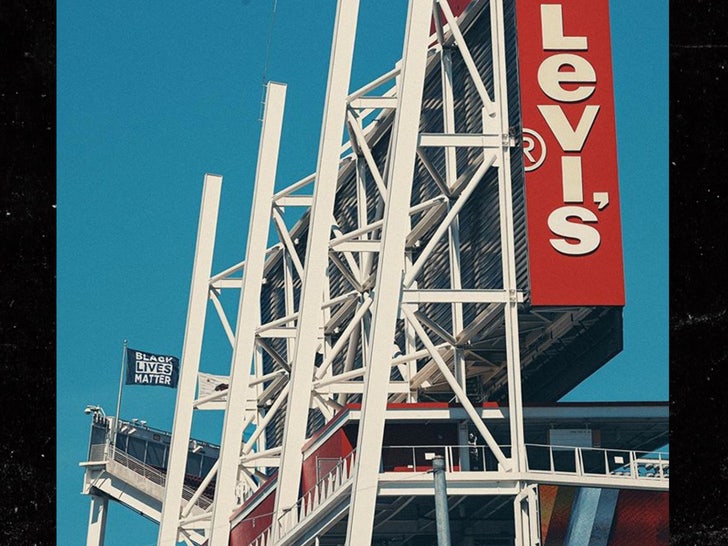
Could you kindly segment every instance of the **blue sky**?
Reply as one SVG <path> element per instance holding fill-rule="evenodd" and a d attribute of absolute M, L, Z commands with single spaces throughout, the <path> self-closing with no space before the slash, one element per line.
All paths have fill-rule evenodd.
<path fill-rule="evenodd" d="M 177 355 L 181 353 L 203 174 L 210 171 L 224 176 L 214 268 L 216 272 L 243 259 L 259 134 L 263 74 L 273 1 L 240 0 L 211 3 L 180 1 L 106 3 L 77 0 L 58 4 L 58 446 L 58 545 L 84 543 L 89 501 L 80 494 L 83 473 L 77 464 L 86 457 L 89 419 L 82 411 L 86 404 L 101 404 L 110 415 L 115 411 L 123 339 L 137 349 Z M 565 400 L 664 400 L 668 397 L 667 66 L 667 3 L 653 0 L 637 3 L 616 0 L 611 2 L 616 114 L 627 299 L 623 353 L 567 396 Z M 288 84 L 279 176 L 280 184 L 297 180 L 315 169 L 335 4 L 333 0 L 317 3 L 314 11 L 290 0 L 278 0 L 267 74 L 270 79 Z M 362 1 L 352 89 L 385 71 L 400 57 L 406 2 Z M 121 417 L 146 419 L 154 428 L 171 429 L 176 392 L 165 388 L 126 387 Z M 111 503 L 106 546 L 156 544 L 156 525 Z M 206 333 L 202 370 L 225 374 L 230 354 L 215 349 L 225 344 L 221 330 L 212 322 Z M 217 442 L 216 419 L 195 419 L 194 435 Z"/>

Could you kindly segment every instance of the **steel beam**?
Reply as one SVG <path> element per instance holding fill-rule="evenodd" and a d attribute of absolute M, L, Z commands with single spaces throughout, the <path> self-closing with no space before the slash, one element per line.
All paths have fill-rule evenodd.
<path fill-rule="evenodd" d="M 207 304 L 219 204 L 222 182 L 222 176 L 206 174 L 204 178 L 203 193 L 196 245 L 184 341 L 181 357 L 181 363 L 168 465 L 157 546 L 169 546 L 177 544 L 184 476 L 191 430 L 195 388 L 199 366 Z"/>
<path fill-rule="evenodd" d="M 431 15 L 431 0 L 410 0 L 409 4 L 396 111 L 386 179 L 388 186 L 373 308 L 373 317 L 370 334 L 370 352 L 368 356 L 361 420 L 358 435 L 357 446 L 381 446 L 384 427 L 392 348 L 402 286 L 405 244 L 408 228 L 406 223 L 401 221 L 401 211 L 409 208 L 414 173 L 427 53 L 427 45 Z M 357 457 L 346 544 L 371 544 L 380 458 L 376 457 Z"/>
<path fill-rule="evenodd" d="M 451 48 L 443 48 L 440 52 L 443 108 L 443 127 L 445 133 L 455 133 L 455 114 L 453 88 L 452 53 Z M 455 290 L 462 290 L 461 273 L 460 238 L 459 219 L 456 215 L 448 226 L 448 245 L 450 269 L 450 289 Z M 450 192 L 458 179 L 456 148 L 446 146 L 445 151 L 446 184 Z M 461 387 L 465 390 L 466 382 L 466 374 L 464 354 L 459 348 L 455 348 L 453 356 L 455 375 Z M 455 301 L 451 304 L 452 326 L 452 332 L 454 336 L 463 329 L 463 304 Z"/>
<path fill-rule="evenodd" d="M 302 282 L 297 338 L 291 373 L 280 468 L 276 498 L 274 523 L 297 502 L 302 463 L 301 448 L 305 440 L 316 352 L 321 341 L 323 322 L 322 305 L 328 261 L 328 248 L 341 153 L 341 137 L 345 122 L 359 4 L 358 0 L 338 0 L 337 7 L 317 167 L 313 202 L 310 214 L 304 276 Z"/>
<path fill-rule="evenodd" d="M 522 388 L 518 317 L 516 268 L 515 261 L 514 220 L 512 190 L 508 99 L 503 0 L 492 0 L 490 4 L 492 52 L 493 62 L 494 101 L 496 108 L 496 122 L 503 141 L 497 152 L 502 264 L 502 273 L 504 288 L 510 296 L 510 301 L 504 305 L 507 374 L 508 384 L 509 416 L 511 443 L 511 454 L 514 470 L 519 473 L 526 469 L 526 454 L 524 439 Z M 526 509 L 514 511 L 517 537 L 519 528 L 527 531 L 530 527 L 529 518 L 536 517 Z M 483 111 L 483 126 L 486 127 L 491 113 Z"/>
<path fill-rule="evenodd" d="M 517 283 L 516 276 L 514 226 L 509 129 L 507 80 L 506 76 L 507 70 L 505 58 L 505 39 L 502 0 L 494 0 L 490 3 L 494 68 L 494 93 L 497 112 L 497 119 L 502 138 L 502 144 L 496 152 L 498 168 L 502 271 L 504 288 L 509 295 L 509 300 L 505 305 L 505 327 L 511 432 L 512 455 L 515 470 L 521 472 L 525 467 L 525 457 L 523 425 L 523 406 L 521 390 L 521 370 L 519 341 Z"/>
<path fill-rule="evenodd" d="M 222 434 L 209 546 L 227 546 L 229 538 L 229 519 L 236 504 L 235 490 L 238 481 L 239 461 L 245 415 L 245 402 L 256 394 L 250 379 L 256 348 L 255 338 L 260 322 L 260 299 L 264 273 L 266 246 L 269 232 L 271 210 L 276 174 L 286 92 L 286 85 L 270 82 L 267 87 L 265 110 L 259 148 L 255 186 L 246 251 L 246 265 L 238 313 L 227 400 Z"/>

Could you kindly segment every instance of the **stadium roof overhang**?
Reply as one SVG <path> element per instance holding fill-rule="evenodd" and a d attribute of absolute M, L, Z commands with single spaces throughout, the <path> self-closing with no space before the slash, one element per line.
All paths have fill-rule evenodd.
<path fill-rule="evenodd" d="M 622 307 L 533 307 L 530 299 L 522 154 L 512 154 L 512 174 L 514 209 L 514 235 L 517 249 L 516 264 L 522 300 L 519 304 L 519 342 L 521 351 L 523 403 L 548 403 L 557 401 L 623 349 Z M 460 225 L 469 229 L 461 238 L 461 271 L 464 288 L 497 289 L 502 286 L 498 202 L 496 176 L 486 177 L 460 213 Z M 468 380 L 467 391 L 472 400 L 505 402 L 507 398 L 505 327 L 499 304 L 467 304 L 463 311 L 475 326 L 456 346 L 464 352 Z M 488 75 L 492 73 L 489 37 L 489 18 L 482 15 L 488 3 L 474 0 L 461 15 L 460 21 L 472 55 L 487 87 L 493 85 Z M 507 2 L 506 55 L 508 64 L 509 122 L 517 140 L 521 130 L 514 4 Z M 350 155 L 340 163 L 334 217 L 343 232 L 352 223 L 357 201 L 356 163 Z M 440 75 L 436 55 L 428 59 L 420 129 L 421 134 L 442 132 Z M 269 304 L 262 309 L 264 322 L 280 318 L 280 298 L 274 295 L 284 289 L 283 248 L 273 249 L 267 262 L 263 301 Z M 420 401 L 446 401 L 452 399 L 452 391 L 432 361 L 425 358 L 418 362 L 418 374 L 411 383 L 418 388 Z M 382 168 L 388 151 L 394 116 L 392 109 L 375 109 L 369 114 L 377 119 L 368 126 L 366 138 L 375 162 Z M 440 193 L 430 171 L 444 169 L 444 154 L 434 153 L 416 164 L 413 194 L 421 202 Z M 474 87 L 466 85 L 456 90 L 458 99 L 464 106 L 457 109 L 456 124 L 460 132 L 477 131 L 481 114 Z M 419 288 L 446 288 L 449 282 L 446 247 L 442 244 L 426 264 Z M 416 221 L 429 214 L 429 222 L 413 222 L 418 226 L 407 238 L 407 248 L 416 258 L 420 241 L 428 240 L 447 211 L 446 203 L 413 217 Z M 425 326 L 435 340 L 447 345 L 449 340 L 441 334 L 449 327 L 450 304 L 445 303 L 420 305 L 428 320 Z M 309 216 L 307 211 L 289 232 L 299 256 L 305 255 Z M 478 157 L 467 147 L 457 151 L 458 171 L 470 173 Z M 467 68 L 460 57 L 453 56 L 453 81 L 467 81 Z M 334 269 L 330 278 L 332 294 L 347 289 L 346 280 Z M 332 308 L 332 314 L 340 321 L 344 315 L 352 317 L 352 309 Z M 440 352 L 447 362 L 452 363 L 454 350 L 452 344 Z M 333 344 L 336 339 L 334 324 L 325 329 Z M 394 394 L 390 401 L 403 401 L 406 396 Z"/>
<path fill-rule="evenodd" d="M 668 443 L 669 406 L 667 402 L 600 402 L 596 403 L 559 403 L 543 405 L 524 406 L 524 419 L 526 442 L 534 444 L 549 444 L 549 430 L 560 429 L 587 429 L 598 432 L 600 447 L 648 451 L 662 447 Z M 415 426 L 430 422 L 466 422 L 468 417 L 464 409 L 456 404 L 439 403 L 399 404 L 394 403 L 387 406 L 387 423 L 411 423 Z M 356 423 L 360 418 L 360 405 L 351 403 L 304 445 L 304 456 L 312 453 L 336 431 L 350 423 Z M 508 407 L 502 407 L 494 403 L 484 403 L 480 409 L 481 415 L 496 438 L 508 443 Z"/>

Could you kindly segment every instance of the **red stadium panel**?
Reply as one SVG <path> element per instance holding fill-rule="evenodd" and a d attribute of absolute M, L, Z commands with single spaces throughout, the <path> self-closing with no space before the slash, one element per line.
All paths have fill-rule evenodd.
<path fill-rule="evenodd" d="M 517 0 L 517 21 L 526 193 L 531 300 L 534 305 L 624 305 L 624 287 L 616 145 L 608 2 L 604 0 L 595 1 L 571 0 L 547 4 L 534 0 Z"/>

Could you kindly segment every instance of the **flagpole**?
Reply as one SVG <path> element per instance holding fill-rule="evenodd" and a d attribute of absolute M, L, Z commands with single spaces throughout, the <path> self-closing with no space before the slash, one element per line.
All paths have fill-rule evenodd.
<path fill-rule="evenodd" d="M 120 376 L 116 410 L 112 443 L 112 452 L 111 457 L 113 461 L 116 447 L 116 442 L 118 434 L 120 417 L 120 411 L 122 396 L 124 374 L 127 362 L 127 340 L 123 340 L 123 345 Z"/>

